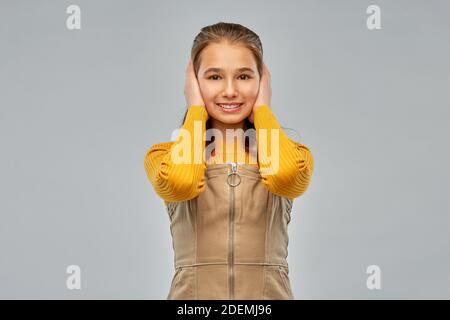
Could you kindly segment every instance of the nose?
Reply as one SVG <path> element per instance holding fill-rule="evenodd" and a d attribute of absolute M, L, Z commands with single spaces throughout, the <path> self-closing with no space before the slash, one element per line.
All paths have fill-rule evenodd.
<path fill-rule="evenodd" d="M 225 88 L 222 95 L 224 97 L 233 97 L 237 96 L 237 89 L 233 79 L 230 79 L 226 82 L 225 87 Z"/>

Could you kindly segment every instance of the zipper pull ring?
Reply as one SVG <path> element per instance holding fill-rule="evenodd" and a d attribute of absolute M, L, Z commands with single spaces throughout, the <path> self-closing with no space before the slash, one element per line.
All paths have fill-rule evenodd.
<path fill-rule="evenodd" d="M 227 178 L 227 182 L 230 186 L 234 187 L 238 186 L 241 182 L 241 178 L 237 171 L 237 163 L 235 163 L 231 162 L 231 169 L 232 169 L 231 173 L 229 173 Z M 232 180 L 232 176 L 237 176 L 235 177 L 239 178 L 237 183 L 230 182 L 230 180 L 235 181 L 233 180 Z"/>

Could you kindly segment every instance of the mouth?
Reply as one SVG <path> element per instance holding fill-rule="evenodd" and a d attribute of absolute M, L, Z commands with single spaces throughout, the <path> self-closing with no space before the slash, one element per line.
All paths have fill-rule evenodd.
<path fill-rule="evenodd" d="M 223 112 L 230 113 L 235 113 L 241 111 L 242 107 L 245 104 L 243 103 L 226 103 L 222 104 L 220 103 L 216 103 L 216 104 Z"/>

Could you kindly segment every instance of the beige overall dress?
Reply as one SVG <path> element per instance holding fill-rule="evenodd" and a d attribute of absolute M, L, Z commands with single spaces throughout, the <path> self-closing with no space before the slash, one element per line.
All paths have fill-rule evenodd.
<path fill-rule="evenodd" d="M 287 259 L 288 249 L 288 228 L 293 200 L 273 194 L 262 184 L 258 167 L 252 165 L 236 163 L 207 164 L 205 174 L 205 190 L 193 199 L 179 202 L 167 202 L 166 207 L 169 217 L 173 244 L 175 272 L 167 299 L 294 299 L 291 289 Z"/>

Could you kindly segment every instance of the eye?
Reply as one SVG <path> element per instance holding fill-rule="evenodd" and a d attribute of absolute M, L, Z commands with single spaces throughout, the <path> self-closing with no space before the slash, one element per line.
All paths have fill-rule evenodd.
<path fill-rule="evenodd" d="M 216 80 L 214 79 L 210 79 L 213 77 L 219 76 L 217 75 L 213 75 L 209 77 L 207 78 L 211 80 Z"/>
<path fill-rule="evenodd" d="M 248 78 L 246 79 L 250 79 L 251 78 L 250 75 L 246 74 L 242 74 L 241 77 L 244 76 Z M 246 80 L 245 78 L 244 80 Z"/>
<path fill-rule="evenodd" d="M 251 78 L 251 76 L 247 74 L 243 74 L 238 77 L 247 77 L 243 79 L 241 78 L 243 80 L 247 80 Z M 210 80 L 215 80 L 217 79 L 212 79 L 212 77 L 221 77 L 218 75 L 211 75 L 211 76 L 207 78 Z"/>

